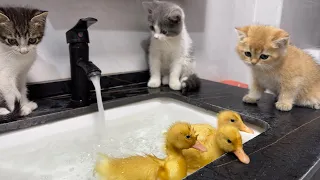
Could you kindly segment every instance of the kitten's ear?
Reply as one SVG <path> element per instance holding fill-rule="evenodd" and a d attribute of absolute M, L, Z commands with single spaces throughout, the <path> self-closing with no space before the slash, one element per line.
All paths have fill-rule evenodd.
<path fill-rule="evenodd" d="M 147 14 L 152 14 L 152 12 L 154 9 L 156 5 L 157 1 L 153 0 L 155 1 L 150 2 L 146 1 L 142 2 L 142 5 L 144 9 L 149 13 Z"/>
<path fill-rule="evenodd" d="M 282 48 L 286 47 L 289 43 L 289 36 L 285 37 L 283 37 L 273 41 L 273 47 L 276 48 Z"/>
<path fill-rule="evenodd" d="M 174 9 L 176 10 L 171 11 L 168 17 L 170 21 L 174 22 L 175 23 L 179 23 L 181 21 L 182 17 L 182 12 L 178 9 Z"/>
<path fill-rule="evenodd" d="M 6 15 L 1 12 L 0 13 L 0 24 L 10 21 L 10 20 Z"/>
<path fill-rule="evenodd" d="M 40 12 L 36 13 L 36 15 L 30 20 L 31 22 L 36 24 L 39 23 L 39 24 L 44 23 L 46 22 L 47 14 L 48 16 L 48 11 L 38 11 Z"/>
<path fill-rule="evenodd" d="M 245 29 L 237 27 L 236 26 L 235 30 L 237 34 L 240 41 L 244 41 L 242 40 L 247 37 L 247 33 L 246 33 Z"/>

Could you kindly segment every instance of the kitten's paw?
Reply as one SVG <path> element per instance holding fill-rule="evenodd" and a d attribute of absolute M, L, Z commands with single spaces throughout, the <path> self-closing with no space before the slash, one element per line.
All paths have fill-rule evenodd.
<path fill-rule="evenodd" d="M 32 101 L 30 101 L 27 105 L 32 111 L 38 108 L 38 107 L 37 103 L 36 103 Z"/>
<path fill-rule="evenodd" d="M 148 83 L 148 87 L 152 88 L 156 88 L 160 87 L 161 83 L 160 79 L 150 79 Z"/>
<path fill-rule="evenodd" d="M 29 115 L 32 111 L 36 109 L 38 106 L 35 102 L 30 101 L 21 108 L 21 116 L 25 116 Z"/>
<path fill-rule="evenodd" d="M 181 82 L 178 80 L 174 81 L 170 81 L 169 84 L 170 88 L 173 90 L 181 90 Z"/>
<path fill-rule="evenodd" d="M 293 105 L 289 103 L 280 102 L 276 102 L 275 105 L 278 110 L 283 111 L 290 111 L 292 109 Z"/>
<path fill-rule="evenodd" d="M 169 83 L 169 76 L 163 76 L 162 79 L 162 84 L 164 85 L 168 85 Z"/>
<path fill-rule="evenodd" d="M 4 108 L 0 108 L 0 115 L 5 115 L 10 113 L 10 111 L 8 109 Z"/>
<path fill-rule="evenodd" d="M 257 99 L 250 97 L 248 94 L 244 96 L 242 100 L 243 102 L 251 104 L 256 104 L 259 99 Z"/>

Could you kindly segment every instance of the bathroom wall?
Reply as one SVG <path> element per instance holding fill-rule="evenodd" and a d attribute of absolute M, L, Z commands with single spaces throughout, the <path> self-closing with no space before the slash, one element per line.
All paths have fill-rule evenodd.
<path fill-rule="evenodd" d="M 299 47 L 303 48 L 307 48 L 320 47 L 320 0 L 284 0 L 284 5 L 281 22 L 281 28 L 285 29 L 290 33 L 292 42 Z"/>
<path fill-rule="evenodd" d="M 91 16 L 97 18 L 98 22 L 90 27 L 90 58 L 106 75 L 146 70 L 147 68 L 143 50 L 140 45 L 143 40 L 147 38 L 149 33 L 146 24 L 146 20 L 145 13 L 141 5 L 142 0 L 36 0 L 1 0 L 1 4 L 11 4 L 24 5 L 28 4 L 49 11 L 46 36 L 38 49 L 39 56 L 28 77 L 29 81 L 33 83 L 38 82 L 54 81 L 70 78 L 68 46 L 65 39 L 65 32 L 73 26 L 79 18 Z M 228 0 L 171 0 L 181 5 L 186 10 L 186 23 L 196 48 L 197 69 L 201 78 L 218 81 L 226 79 L 232 79 L 247 83 L 250 81 L 250 73 L 248 69 L 239 59 L 234 51 L 237 38 L 233 27 L 251 24 L 254 22 L 265 23 L 279 26 L 282 6 L 282 0 L 267 0 L 269 1 L 247 0 L 236 1 Z"/>

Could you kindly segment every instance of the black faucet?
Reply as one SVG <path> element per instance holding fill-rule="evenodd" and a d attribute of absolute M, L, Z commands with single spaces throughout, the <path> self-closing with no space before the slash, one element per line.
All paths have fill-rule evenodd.
<path fill-rule="evenodd" d="M 66 33 L 66 38 L 69 45 L 70 62 L 71 70 L 71 105 L 77 107 L 88 106 L 90 103 L 90 83 L 89 78 L 96 76 L 101 76 L 101 70 L 90 61 L 89 60 L 89 48 L 88 43 L 90 42 L 89 39 L 88 27 L 97 22 L 97 19 L 89 17 L 80 19 L 76 25 L 68 31 Z"/>

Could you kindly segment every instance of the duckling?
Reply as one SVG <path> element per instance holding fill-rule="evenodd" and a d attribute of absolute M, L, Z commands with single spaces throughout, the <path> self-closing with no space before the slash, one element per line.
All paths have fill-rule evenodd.
<path fill-rule="evenodd" d="M 124 158 L 110 158 L 103 154 L 103 160 L 96 164 L 95 170 L 102 179 L 103 180 L 111 180 L 115 179 L 120 180 L 175 180 L 180 180 L 187 175 L 187 165 L 183 155 L 182 154 L 183 149 L 195 148 L 201 151 L 206 151 L 206 148 L 202 144 L 197 141 L 197 137 L 192 129 L 190 124 L 181 122 L 179 122 L 172 125 L 169 129 L 166 136 L 165 144 L 168 150 L 167 157 L 164 159 L 160 159 L 153 155 L 139 156 L 135 156 Z"/>
<path fill-rule="evenodd" d="M 189 149 L 183 150 L 183 154 L 187 160 L 188 170 L 189 173 L 193 173 L 195 171 L 211 162 L 227 152 L 233 152 L 238 158 L 242 162 L 246 164 L 250 162 L 249 158 L 243 150 L 242 139 L 238 129 L 233 126 L 228 124 L 228 125 L 221 126 L 215 131 L 214 131 L 202 141 L 199 141 L 207 147 L 207 152 L 199 153 L 192 150 L 194 149 Z"/>
<path fill-rule="evenodd" d="M 229 124 L 236 127 L 237 128 L 241 131 L 246 132 L 252 134 L 254 134 L 254 131 L 252 129 L 245 125 L 240 115 L 236 112 L 228 110 L 224 110 L 226 111 L 222 111 L 217 115 L 218 123 L 218 129 L 221 126 L 228 124 Z"/>
<path fill-rule="evenodd" d="M 254 134 L 254 131 L 252 129 L 245 125 L 240 115 L 236 112 L 229 110 L 224 110 L 226 111 L 221 111 L 221 112 L 217 114 L 218 123 L 218 128 L 221 126 L 228 124 L 232 125 L 236 127 L 241 131 L 246 132 L 252 134 Z M 202 141 L 209 135 L 213 133 L 213 132 L 217 130 L 209 124 L 191 124 L 192 128 L 195 130 L 198 135 L 198 139 L 196 140 Z M 162 133 L 165 134 L 166 134 L 166 132 Z"/>
<path fill-rule="evenodd" d="M 229 124 L 236 127 L 237 128 L 241 131 L 253 134 L 254 132 L 252 129 L 245 125 L 240 115 L 234 111 L 226 110 L 227 111 L 222 111 L 217 115 L 218 123 L 218 129 L 221 125 L 222 126 Z M 208 135 L 212 134 L 215 130 L 216 129 L 209 124 L 193 124 L 192 126 L 195 130 L 198 135 L 198 139 L 199 141 L 203 141 Z"/>
<path fill-rule="evenodd" d="M 166 135 L 166 150 L 167 156 L 164 160 L 153 157 L 153 159 L 160 165 L 159 172 L 158 170 L 160 180 L 180 180 L 187 176 L 187 166 L 185 158 L 182 154 L 182 150 L 191 148 L 197 150 L 204 152 L 207 150 L 202 144 L 197 141 L 197 137 L 195 133 L 190 124 L 181 122 L 177 122 L 169 130 Z"/>

